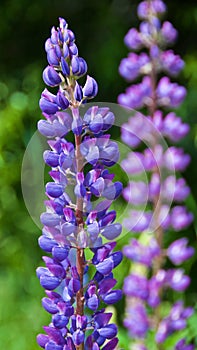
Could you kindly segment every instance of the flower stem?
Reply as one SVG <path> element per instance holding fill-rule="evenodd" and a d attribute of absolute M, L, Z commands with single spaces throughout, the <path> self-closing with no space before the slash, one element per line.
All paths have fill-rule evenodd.
<path fill-rule="evenodd" d="M 156 195 L 153 202 L 154 218 L 155 218 L 154 223 L 156 228 L 155 229 L 155 237 L 159 246 L 162 251 L 163 241 L 163 233 L 164 235 L 163 229 L 160 224 L 159 219 L 161 208 L 160 193 L 157 197 Z M 152 117 L 153 117 L 155 112 L 156 112 L 157 106 L 157 97 L 156 93 L 157 81 L 156 64 L 154 58 L 152 58 L 152 68 L 150 76 L 151 77 L 152 97 L 152 102 L 149 108 L 149 112 L 151 116 Z M 153 275 L 156 275 L 158 271 L 162 268 L 163 262 L 163 254 L 161 253 L 155 260 L 153 266 Z M 155 325 L 156 329 L 158 326 L 161 318 L 160 314 L 160 310 L 159 306 L 155 308 L 155 313 L 153 321 Z M 159 167 L 157 165 L 154 173 L 158 174 L 160 178 L 160 182 L 162 181 Z M 157 344 L 157 348 L 158 350 L 162 350 L 163 349 L 163 345 L 161 344 Z M 157 143 L 157 140 L 155 140 L 155 145 L 153 145 L 153 150 L 154 152 L 154 147 Z M 162 291 L 160 291 L 161 295 Z"/>
<path fill-rule="evenodd" d="M 83 281 L 84 269 L 85 263 L 85 259 L 84 248 L 78 247 L 77 246 L 76 265 L 80 280 L 80 288 L 76 296 L 76 314 L 81 316 L 84 315 L 84 302 Z M 78 231 L 78 235 L 82 229 L 83 230 L 84 225 L 83 214 L 83 200 L 82 196 L 77 198 L 76 209 L 76 216 Z M 75 135 L 76 158 L 76 163 L 77 173 L 83 171 L 83 159 L 80 150 L 81 138 L 80 134 L 79 136 Z M 83 350 L 84 348 L 84 342 L 77 346 L 77 350 Z"/>

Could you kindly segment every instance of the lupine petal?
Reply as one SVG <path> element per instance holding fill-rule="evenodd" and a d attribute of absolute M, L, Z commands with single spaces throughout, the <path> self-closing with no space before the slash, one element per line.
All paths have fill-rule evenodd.
<path fill-rule="evenodd" d="M 45 346 L 49 340 L 49 337 L 47 335 L 43 334 L 38 334 L 37 338 L 37 342 L 40 347 L 45 348 Z"/>
<path fill-rule="evenodd" d="M 47 66 L 43 72 L 43 79 L 46 84 L 53 87 L 53 86 L 57 86 L 61 83 L 61 79 L 59 75 L 52 66 Z"/>
<path fill-rule="evenodd" d="M 98 87 L 96 81 L 92 77 L 88 76 L 87 75 L 87 79 L 83 89 L 83 94 L 85 97 L 92 98 L 96 96 L 98 91 Z"/>
<path fill-rule="evenodd" d="M 114 324 L 109 324 L 111 325 L 107 325 L 100 329 L 98 329 L 98 331 L 99 335 L 107 339 L 110 339 L 116 336 L 117 332 L 117 326 Z"/>
<path fill-rule="evenodd" d="M 112 291 L 108 293 L 104 296 L 102 298 L 105 303 L 109 305 L 113 304 L 119 301 L 122 297 L 122 291 L 120 290 L 116 290 Z"/>

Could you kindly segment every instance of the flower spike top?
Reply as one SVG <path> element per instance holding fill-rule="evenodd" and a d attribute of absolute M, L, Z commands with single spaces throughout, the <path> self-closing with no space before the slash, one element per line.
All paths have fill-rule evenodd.
<path fill-rule="evenodd" d="M 43 113 L 52 114 L 62 109 L 64 110 L 69 107 L 77 107 L 89 99 L 93 98 L 97 95 L 98 89 L 96 81 L 88 75 L 84 87 L 80 86 L 77 81 L 81 77 L 87 73 L 87 65 L 85 60 L 78 56 L 78 49 L 75 43 L 75 35 L 68 27 L 67 23 L 63 18 L 59 18 L 59 26 L 56 31 L 54 26 L 51 31 L 51 37 L 45 42 L 45 48 L 49 65 L 43 70 L 43 79 L 46 84 L 51 87 L 59 86 L 59 90 L 56 97 L 53 97 L 46 89 L 40 100 L 40 107 Z"/>
<path fill-rule="evenodd" d="M 110 202 L 118 197 L 123 187 L 120 182 L 112 183 L 113 177 L 105 167 L 110 167 L 118 161 L 119 151 L 116 143 L 110 140 L 110 135 L 104 133 L 114 124 L 114 115 L 109 108 L 94 106 L 86 110 L 83 119 L 80 115 L 79 107 L 97 94 L 98 88 L 95 80 L 88 75 L 84 87 L 78 84 L 78 79 L 87 73 L 87 65 L 84 59 L 78 56 L 78 51 L 75 41 L 75 37 L 72 31 L 68 29 L 67 22 L 61 18 L 57 30 L 53 27 L 51 33 L 51 38 L 47 39 L 45 46 L 49 65 L 44 69 L 43 76 L 45 83 L 52 87 L 58 86 L 59 90 L 55 95 L 45 89 L 42 94 L 40 101 L 40 107 L 46 120 L 40 120 L 37 125 L 41 134 L 50 139 L 55 139 L 47 141 L 52 150 L 44 152 L 44 160 L 47 165 L 53 167 L 49 174 L 55 182 L 49 182 L 46 186 L 46 192 L 50 199 L 45 203 L 49 209 L 47 213 L 42 214 L 41 220 L 44 225 L 51 227 L 56 226 L 57 216 L 61 210 L 66 221 L 61 221 L 61 231 L 65 242 L 67 237 L 74 242 L 76 235 L 73 228 L 76 224 L 76 219 L 73 213 L 76 203 L 71 203 L 71 200 L 64 190 L 68 186 L 75 183 L 74 192 L 77 198 L 83 198 L 83 213 L 86 218 L 87 232 L 90 232 L 89 226 L 96 228 L 95 234 L 91 233 L 91 239 L 83 244 L 94 245 L 100 231 L 104 237 L 111 235 L 98 223 L 99 215 L 95 211 L 93 220 L 91 210 L 91 196 L 105 197 L 104 207 L 109 208 Z M 75 135 L 76 146 L 63 138 L 71 132 Z M 121 231 L 120 227 L 111 223 L 115 238 Z M 84 171 L 84 167 L 88 162 L 92 167 L 91 171 Z M 63 208 L 67 204 L 67 209 Z M 58 208 L 59 212 L 54 208 Z"/>

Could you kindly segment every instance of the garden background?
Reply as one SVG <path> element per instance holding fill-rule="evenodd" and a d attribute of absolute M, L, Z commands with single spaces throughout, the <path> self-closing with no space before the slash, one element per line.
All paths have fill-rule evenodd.
<path fill-rule="evenodd" d="M 22 196 L 20 180 L 23 155 L 31 137 L 36 130 L 36 124 L 41 115 L 38 104 L 41 92 L 44 87 L 42 80 L 42 70 L 47 64 L 45 56 L 44 43 L 49 36 L 51 25 L 58 25 L 58 16 L 65 17 L 76 36 L 80 54 L 88 62 L 89 74 L 97 80 L 100 89 L 96 101 L 116 102 L 117 97 L 125 88 L 127 84 L 118 74 L 119 61 L 129 52 L 122 41 L 129 28 L 137 25 L 136 9 L 139 1 L 133 0 L 102 0 L 98 1 L 80 0 L 63 0 L 59 1 L 45 0 L 35 0 L 31 2 L 24 0 L 1 0 L 0 5 L 0 141 L 0 294 L 0 348 L 14 350 L 34 350 L 38 348 L 35 339 L 43 324 L 47 324 L 49 319 L 47 313 L 42 309 L 40 301 L 44 294 L 35 273 L 35 269 L 41 262 L 42 252 L 38 246 L 37 241 L 40 231 L 27 212 Z M 191 189 L 192 194 L 189 199 L 188 204 L 196 217 L 197 223 L 197 208 L 196 204 L 197 192 L 197 87 L 197 5 L 195 1 L 180 2 L 180 0 L 165 1 L 168 8 L 166 18 L 171 21 L 180 34 L 174 50 L 182 56 L 186 63 L 185 69 L 179 78 L 179 83 L 185 85 L 188 90 L 188 94 L 186 100 L 176 113 L 191 125 L 191 131 L 181 144 L 192 157 L 192 161 L 185 174 L 186 179 Z M 191 304 L 195 304 L 197 300 L 196 255 L 188 267 L 192 282 L 184 298 Z M 195 224 L 185 233 L 180 234 L 189 236 L 194 246 L 196 246 L 196 233 Z M 118 268 L 127 275 L 128 267 L 125 262 Z M 123 307 L 124 299 L 116 305 L 119 316 Z M 197 336 L 197 325 L 190 330 Z M 125 337 L 124 330 L 120 330 L 120 339 Z M 117 321 L 121 324 L 121 316 Z M 196 314 L 192 320 L 197 319 Z M 119 246 L 124 243 L 120 241 Z M 117 270 L 116 275 L 120 275 Z"/>

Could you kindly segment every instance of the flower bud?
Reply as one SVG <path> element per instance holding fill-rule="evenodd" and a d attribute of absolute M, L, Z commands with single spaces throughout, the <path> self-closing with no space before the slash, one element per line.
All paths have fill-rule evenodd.
<path fill-rule="evenodd" d="M 98 91 L 98 87 L 96 82 L 95 79 L 94 79 L 88 75 L 87 78 L 86 82 L 83 89 L 83 93 L 84 97 L 86 97 L 90 99 L 95 97 L 96 96 Z"/>
<path fill-rule="evenodd" d="M 43 112 L 49 114 L 49 115 L 52 114 L 56 113 L 58 111 L 58 107 L 56 103 L 56 96 L 51 93 L 46 89 L 42 92 L 41 98 L 39 104 L 42 111 Z"/>
<path fill-rule="evenodd" d="M 58 66 L 59 64 L 59 60 L 57 55 L 56 52 L 55 48 L 54 47 L 50 49 L 47 52 L 47 59 L 49 64 L 51 65 Z"/>
<path fill-rule="evenodd" d="M 52 66 L 48 66 L 48 68 L 47 66 L 43 72 L 43 79 L 45 83 L 46 84 L 50 86 L 56 86 L 60 84 L 61 83 L 61 79 L 59 75 Z"/>
<path fill-rule="evenodd" d="M 76 101 L 81 102 L 81 101 L 83 97 L 83 93 L 82 88 L 78 83 L 76 80 L 74 92 L 74 96 L 76 100 Z"/>
<path fill-rule="evenodd" d="M 70 69 L 68 64 L 62 56 L 61 61 L 61 67 L 62 71 L 65 76 L 69 76 L 70 74 Z"/>
<path fill-rule="evenodd" d="M 59 90 L 57 94 L 57 103 L 59 107 L 63 110 L 66 110 L 67 109 L 69 105 L 69 101 L 68 100 L 65 96 L 64 93 Z"/>

